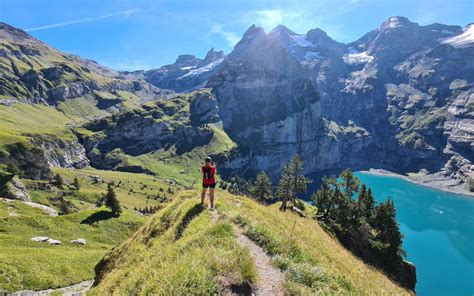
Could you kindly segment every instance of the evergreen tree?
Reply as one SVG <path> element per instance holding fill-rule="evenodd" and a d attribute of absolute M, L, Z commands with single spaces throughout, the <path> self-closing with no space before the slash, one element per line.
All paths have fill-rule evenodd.
<path fill-rule="evenodd" d="M 74 185 L 76 189 L 76 190 L 80 190 L 80 183 L 77 177 L 75 177 L 74 180 Z"/>
<path fill-rule="evenodd" d="M 277 193 L 278 198 L 282 201 L 282 203 L 280 207 L 280 210 L 286 211 L 288 198 L 292 197 L 292 181 L 290 164 L 288 163 L 287 163 L 284 168 L 282 175 L 280 179 L 278 188 Z"/>
<path fill-rule="evenodd" d="M 405 256 L 405 252 L 402 247 L 402 242 L 403 236 L 400 231 L 398 223 L 396 219 L 396 210 L 393 202 L 391 198 L 389 197 L 386 202 L 379 204 L 376 208 L 374 220 L 374 225 L 378 233 L 376 238 L 383 244 L 387 245 L 385 255 L 392 261 L 388 264 L 395 264 L 400 256 Z"/>
<path fill-rule="evenodd" d="M 358 204 L 359 216 L 364 218 L 366 222 L 370 224 L 372 223 L 374 214 L 375 207 L 375 203 L 372 191 L 369 187 L 368 191 L 367 188 L 365 184 L 363 184 L 359 193 L 358 200 Z"/>
<path fill-rule="evenodd" d="M 269 177 L 266 173 L 262 171 L 256 177 L 255 184 L 251 189 L 251 193 L 254 198 L 264 203 L 267 199 L 268 200 L 272 198 L 272 186 L 271 181 Z"/>
<path fill-rule="evenodd" d="M 105 205 L 110 208 L 115 217 L 121 216 L 120 215 L 122 211 L 120 204 L 118 200 L 115 192 L 112 186 L 112 184 L 108 184 L 108 187 L 107 192 L 105 198 Z"/>
<path fill-rule="evenodd" d="M 358 192 L 359 190 L 359 186 L 360 182 L 358 178 L 354 176 L 351 170 L 350 169 L 346 169 L 341 173 L 341 177 L 344 191 L 347 195 L 348 197 L 352 198 L 354 192 Z"/>
<path fill-rule="evenodd" d="M 56 174 L 54 177 L 54 183 L 58 188 L 63 189 L 64 181 L 63 177 L 59 174 Z"/>
<path fill-rule="evenodd" d="M 294 206 L 296 203 L 296 199 L 298 194 L 306 192 L 309 181 L 308 179 L 304 177 L 303 172 L 303 164 L 301 159 L 299 155 L 297 155 L 297 154 L 293 156 L 291 163 L 292 184 L 291 193 L 292 193 L 290 197 L 291 201 Z"/>
<path fill-rule="evenodd" d="M 314 202 L 318 210 L 317 214 L 317 218 L 323 220 L 328 219 L 331 215 L 332 211 L 334 208 L 334 193 L 331 184 L 337 183 L 335 177 L 328 178 L 324 177 L 322 184 L 319 190 L 314 193 L 311 198 Z"/>

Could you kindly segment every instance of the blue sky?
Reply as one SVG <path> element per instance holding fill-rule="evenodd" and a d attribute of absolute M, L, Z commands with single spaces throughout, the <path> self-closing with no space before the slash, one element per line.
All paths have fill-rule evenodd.
<path fill-rule="evenodd" d="M 196 1 L 176 0 L 172 1 L 144 0 L 0 0 L 0 21 L 25 29 L 34 36 L 61 50 L 95 60 L 112 68 L 123 70 L 149 69 L 173 62 L 179 54 L 190 53 L 202 58 L 211 47 L 229 52 L 245 30 L 253 23 L 264 27 L 268 31 L 280 23 L 299 33 L 304 33 L 317 26 L 327 32 L 330 37 L 342 42 L 352 42 L 367 32 L 376 28 L 389 17 L 395 15 L 405 16 L 422 25 L 436 22 L 464 26 L 474 21 L 474 0 L 353 0 L 276 1 L 264 0 Z"/>

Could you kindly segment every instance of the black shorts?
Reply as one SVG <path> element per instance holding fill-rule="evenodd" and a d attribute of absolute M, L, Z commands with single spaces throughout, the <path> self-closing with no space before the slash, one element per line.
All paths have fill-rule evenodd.
<path fill-rule="evenodd" d="M 216 184 L 216 183 L 212 184 L 202 184 L 203 188 L 215 188 Z"/>

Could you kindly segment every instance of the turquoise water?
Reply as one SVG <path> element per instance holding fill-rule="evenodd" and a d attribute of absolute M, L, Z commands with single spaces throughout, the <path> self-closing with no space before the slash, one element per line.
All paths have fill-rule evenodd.
<path fill-rule="evenodd" d="M 418 282 L 416 287 L 417 295 L 474 295 L 474 197 L 453 194 L 436 190 L 412 183 L 398 177 L 374 175 L 367 173 L 357 172 L 356 175 L 373 190 L 378 201 L 382 201 L 389 196 L 393 198 L 396 208 L 401 230 L 405 236 L 403 245 L 407 253 L 407 260 L 412 262 L 416 265 Z"/>

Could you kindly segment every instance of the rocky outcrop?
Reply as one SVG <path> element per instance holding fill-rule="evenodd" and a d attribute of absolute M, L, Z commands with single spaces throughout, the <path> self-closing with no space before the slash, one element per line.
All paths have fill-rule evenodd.
<path fill-rule="evenodd" d="M 48 164 L 48 162 L 43 152 L 40 148 L 29 146 L 31 145 L 20 142 L 21 143 L 10 144 L 5 147 L 5 150 L 0 150 L 0 163 L 8 165 L 15 165 L 22 173 L 23 177 L 30 179 L 51 179 L 53 175 Z"/>
<path fill-rule="evenodd" d="M 89 166 L 89 160 L 86 155 L 86 149 L 79 143 L 78 139 L 64 140 L 55 137 L 39 136 L 32 136 L 32 142 L 36 147 L 40 147 L 49 165 L 58 167 L 75 168 L 83 168 Z"/>
<path fill-rule="evenodd" d="M 212 130 L 203 124 L 215 121 L 215 117 L 210 113 L 204 113 L 194 108 L 196 105 L 205 106 L 212 109 L 216 107 L 214 102 L 215 98 L 207 89 L 186 95 L 180 96 L 170 99 L 143 105 L 142 109 L 121 113 L 105 120 L 101 120 L 87 124 L 86 127 L 97 132 L 93 136 L 84 138 L 84 144 L 89 158 L 93 167 L 131 171 L 135 171 L 139 168 L 122 164 L 127 155 L 135 156 L 166 149 L 175 146 L 176 153 L 180 154 L 190 151 L 196 147 L 208 144 L 213 134 Z"/>
<path fill-rule="evenodd" d="M 17 176 L 13 176 L 4 186 L 0 193 L 2 196 L 8 199 L 24 201 L 25 202 L 31 202 L 31 199 L 26 188 L 19 178 Z"/>

